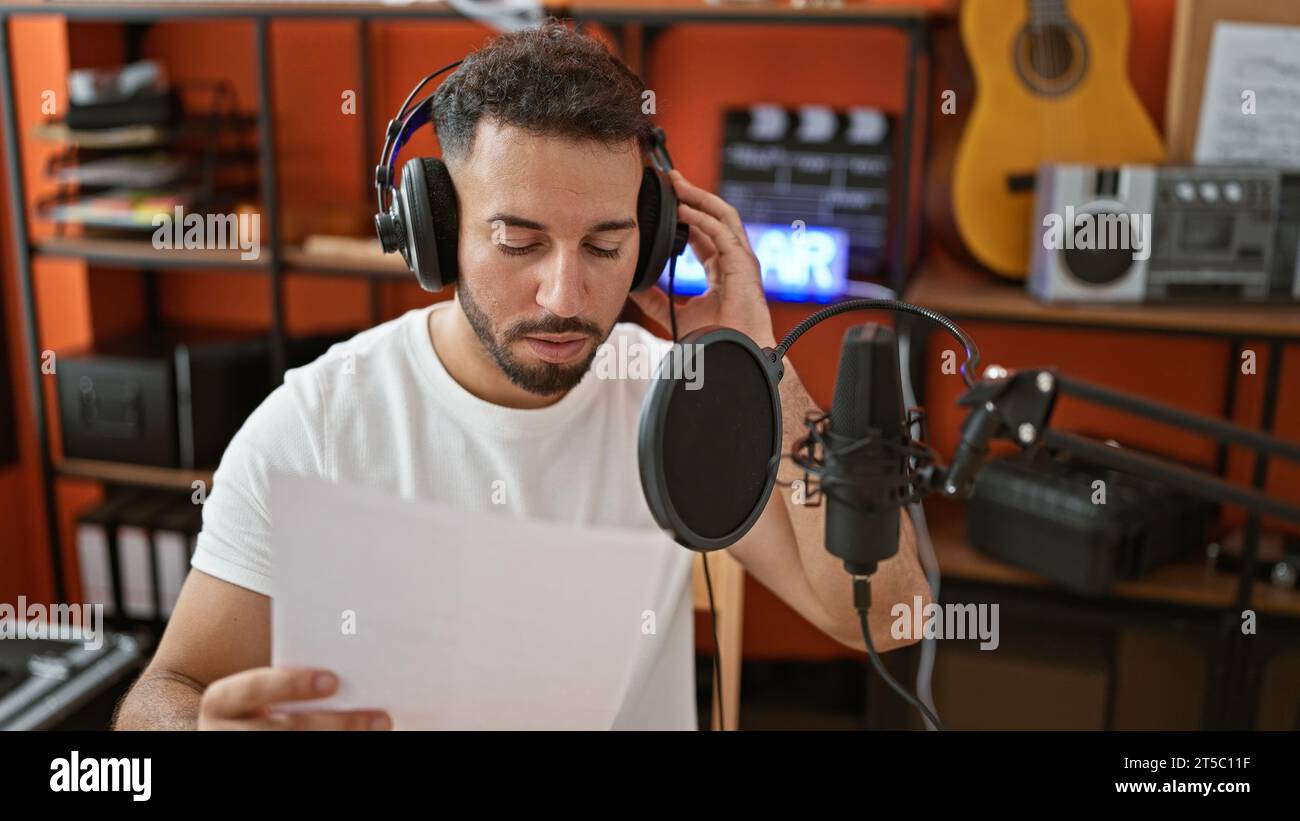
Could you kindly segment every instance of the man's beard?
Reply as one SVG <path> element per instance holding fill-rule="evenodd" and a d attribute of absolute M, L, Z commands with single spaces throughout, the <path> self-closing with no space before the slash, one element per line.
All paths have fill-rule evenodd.
<path fill-rule="evenodd" d="M 496 330 L 491 320 L 481 308 L 464 282 L 457 282 L 458 300 L 469 323 L 482 344 L 511 383 L 533 394 L 549 396 L 568 391 L 580 383 L 612 328 L 603 331 L 593 323 L 575 317 L 565 318 L 553 316 L 546 320 L 519 322 L 502 332 Z M 545 362 L 536 365 L 524 364 L 509 352 L 510 346 L 529 334 L 584 333 L 592 337 L 595 343 L 584 360 L 578 363 L 565 365 Z"/>

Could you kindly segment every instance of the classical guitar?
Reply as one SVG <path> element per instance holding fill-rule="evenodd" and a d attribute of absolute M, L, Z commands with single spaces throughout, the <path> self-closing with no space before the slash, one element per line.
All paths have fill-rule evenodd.
<path fill-rule="evenodd" d="M 1008 278 L 1023 279 L 1027 269 L 1032 228 L 1033 184 L 1036 167 L 1042 162 L 1079 162 L 1105 165 L 1160 162 L 1165 154 L 1159 134 L 1128 79 L 1127 64 L 1130 29 L 1129 0 L 966 0 L 961 11 L 961 33 L 976 82 L 976 98 L 957 151 L 952 180 L 952 204 L 958 231 L 969 252 L 983 265 Z"/>

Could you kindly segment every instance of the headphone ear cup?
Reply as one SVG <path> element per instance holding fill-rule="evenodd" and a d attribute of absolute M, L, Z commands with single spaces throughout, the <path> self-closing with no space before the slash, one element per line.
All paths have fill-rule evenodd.
<path fill-rule="evenodd" d="M 656 168 L 645 166 L 637 203 L 637 218 L 640 236 L 640 245 L 637 268 L 631 287 L 631 291 L 641 291 L 653 286 L 657 281 L 672 254 L 677 224 L 677 199 L 670 179 Z"/>
<path fill-rule="evenodd" d="M 439 158 L 423 158 L 423 166 L 428 197 L 426 201 L 431 209 L 431 222 L 436 249 L 440 288 L 457 282 L 459 269 L 458 262 L 459 216 L 458 200 L 450 174 L 445 164 Z"/>
<path fill-rule="evenodd" d="M 458 207 L 449 176 L 441 160 L 416 157 L 404 164 L 395 199 L 398 219 L 402 226 L 404 236 L 403 255 L 422 288 L 436 293 L 455 281 L 457 272 L 456 242 L 458 237 Z"/>

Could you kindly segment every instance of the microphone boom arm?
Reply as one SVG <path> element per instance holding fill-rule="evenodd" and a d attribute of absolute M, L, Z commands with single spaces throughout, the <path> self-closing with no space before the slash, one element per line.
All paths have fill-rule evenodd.
<path fill-rule="evenodd" d="M 1107 445 L 1084 436 L 1050 429 L 1050 419 L 1058 396 L 1067 395 L 1142 416 L 1184 430 L 1207 435 L 1222 443 L 1245 446 L 1259 454 L 1300 462 L 1300 445 L 1251 429 L 1058 374 L 1054 369 L 1036 369 L 1008 372 L 993 365 L 992 374 L 979 382 L 959 400 L 959 405 L 972 408 L 962 428 L 962 439 L 949 469 L 935 473 L 934 488 L 949 497 L 968 497 L 976 474 L 994 438 L 1012 441 L 1024 449 L 1036 444 L 1072 451 L 1102 466 L 1167 484 L 1180 490 L 1216 502 L 1238 505 L 1249 511 L 1300 524 L 1300 506 L 1274 498 L 1254 489 L 1232 484 L 1206 472 L 1195 470 L 1167 459 Z"/>

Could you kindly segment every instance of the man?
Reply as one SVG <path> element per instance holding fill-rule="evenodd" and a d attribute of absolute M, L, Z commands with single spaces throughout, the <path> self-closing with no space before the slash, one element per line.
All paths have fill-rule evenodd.
<path fill-rule="evenodd" d="M 267 505 L 268 475 L 276 470 L 356 483 L 478 511 L 492 511 L 491 490 L 501 480 L 510 490 L 507 514 L 579 524 L 652 527 L 636 468 L 636 429 L 647 379 L 597 379 L 591 367 L 601 342 L 633 342 L 662 352 L 663 342 L 633 324 L 619 324 L 638 256 L 636 202 L 651 124 L 641 109 L 643 84 L 597 42 L 551 22 L 541 29 L 502 35 L 474 54 L 439 87 L 433 122 L 460 202 L 459 276 L 456 297 L 361 333 L 310 365 L 293 370 L 234 437 L 216 473 L 191 572 L 154 659 L 118 709 L 118 728 L 388 728 L 382 703 L 374 710 L 277 712 L 274 705 L 331 695 L 339 684 L 330 671 L 270 668 L 270 521 Z M 852 648 L 864 649 L 847 573 L 823 548 L 824 508 L 796 505 L 777 489 L 755 527 L 729 551 L 745 569 L 819 629 Z M 737 328 L 765 347 L 776 344 L 757 264 L 736 210 L 673 171 L 672 178 L 693 248 L 709 272 L 710 290 L 678 308 L 679 332 L 714 324 Z M 888 630 L 892 603 L 928 597 L 905 516 L 897 557 L 882 563 L 873 583 L 872 634 L 878 649 L 900 646 Z M 814 407 L 788 360 L 782 390 L 785 448 L 804 432 L 803 418 Z M 694 701 L 680 681 L 671 700 L 648 696 L 635 722 L 640 726 L 691 727 L 680 706 Z M 650 318 L 667 328 L 668 298 L 652 288 L 632 297 Z M 688 642 L 670 652 L 692 653 Z M 674 554 L 688 568 L 688 552 Z"/>

